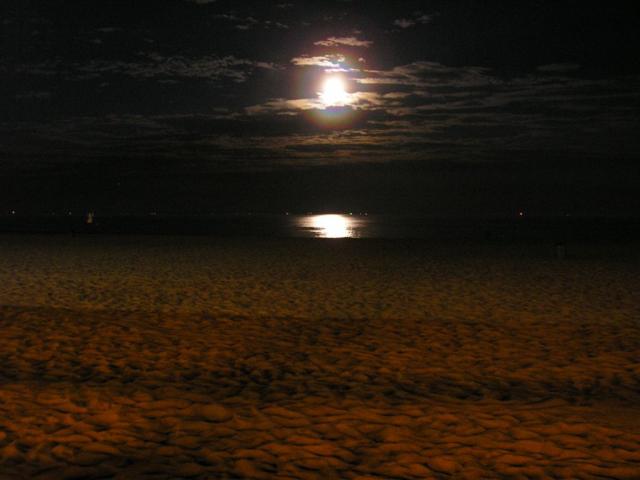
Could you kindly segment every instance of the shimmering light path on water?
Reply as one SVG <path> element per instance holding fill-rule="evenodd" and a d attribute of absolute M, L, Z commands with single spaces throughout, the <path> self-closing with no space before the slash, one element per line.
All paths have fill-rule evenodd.
<path fill-rule="evenodd" d="M 313 215 L 296 217 L 296 227 L 319 238 L 351 238 L 359 236 L 358 228 L 363 222 L 348 215 L 330 214 L 323 215 Z"/>

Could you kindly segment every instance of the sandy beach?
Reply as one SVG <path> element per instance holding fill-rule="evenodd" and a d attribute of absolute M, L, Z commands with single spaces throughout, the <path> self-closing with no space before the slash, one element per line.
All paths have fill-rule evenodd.
<path fill-rule="evenodd" d="M 307 479 L 502 478 L 639 479 L 640 470 L 640 259 L 634 246 L 568 246 L 566 260 L 555 259 L 552 245 L 435 245 L 423 242 L 370 240 L 242 240 L 177 237 L 23 236 L 0 236 L 0 478 L 188 478 Z"/>

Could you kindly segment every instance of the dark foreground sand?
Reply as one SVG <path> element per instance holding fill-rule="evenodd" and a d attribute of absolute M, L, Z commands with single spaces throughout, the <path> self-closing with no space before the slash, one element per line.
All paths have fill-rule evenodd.
<path fill-rule="evenodd" d="M 640 478 L 640 305 L 638 301 L 640 264 L 632 249 L 574 248 L 566 261 L 556 261 L 547 247 L 437 247 L 411 242 L 337 241 L 215 241 L 204 239 L 0 237 L 0 478 L 587 478 Z"/>

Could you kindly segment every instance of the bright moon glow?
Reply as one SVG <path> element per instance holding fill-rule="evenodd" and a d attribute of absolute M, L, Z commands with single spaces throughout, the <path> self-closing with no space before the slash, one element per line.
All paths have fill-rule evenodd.
<path fill-rule="evenodd" d="M 319 237 L 328 238 L 339 238 L 352 237 L 354 233 L 351 227 L 351 220 L 345 216 L 333 214 L 326 215 L 318 215 L 311 218 L 311 228 L 314 229 Z"/>
<path fill-rule="evenodd" d="M 346 91 L 344 81 L 339 77 L 334 76 L 326 79 L 323 86 L 323 90 L 320 94 L 320 100 L 327 106 L 343 106 L 347 104 L 349 99 L 349 95 Z"/>

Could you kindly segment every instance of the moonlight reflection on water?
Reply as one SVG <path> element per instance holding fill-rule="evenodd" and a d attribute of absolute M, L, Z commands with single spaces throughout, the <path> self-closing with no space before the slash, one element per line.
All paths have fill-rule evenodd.
<path fill-rule="evenodd" d="M 313 233 L 315 237 L 322 238 L 347 238 L 356 236 L 354 219 L 350 216 L 335 214 L 326 214 L 324 215 L 317 215 L 304 217 L 300 219 L 300 227 Z"/>

